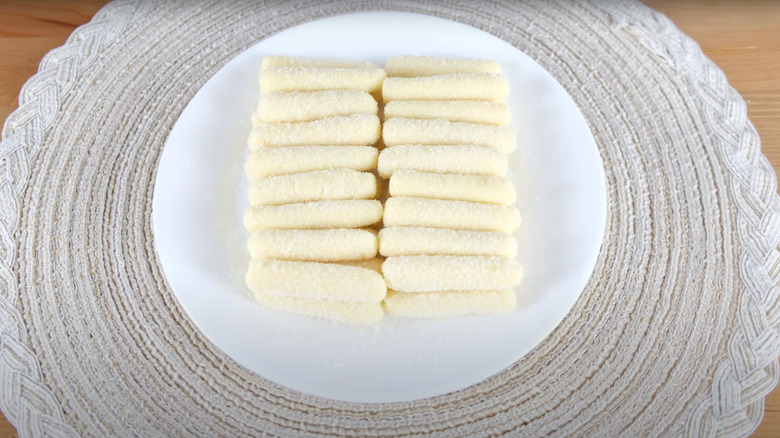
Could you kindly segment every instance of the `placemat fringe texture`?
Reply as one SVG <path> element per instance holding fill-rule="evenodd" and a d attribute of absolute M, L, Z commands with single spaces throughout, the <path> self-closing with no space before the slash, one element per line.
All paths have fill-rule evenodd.
<path fill-rule="evenodd" d="M 634 1 L 438 1 L 378 0 L 167 2 L 121 0 L 108 5 L 42 61 L 38 73 L 23 86 L 18 108 L 6 121 L 0 153 L 0 407 L 22 436 L 68 436 L 745 436 L 761 423 L 764 396 L 777 384 L 780 349 L 780 205 L 775 174 L 760 150 L 759 136 L 747 118 L 746 104 L 698 46 L 663 16 Z M 607 174 L 609 206 L 606 236 L 595 273 L 574 309 L 548 339 L 508 369 L 479 384 L 452 394 L 408 403 L 360 404 L 332 401 L 294 392 L 245 370 L 204 339 L 177 304 L 155 257 L 150 215 L 156 164 L 169 130 L 193 95 L 225 62 L 263 38 L 300 23 L 342 13 L 384 9 L 423 13 L 466 23 L 500 37 L 538 61 L 565 87 L 582 111 L 598 143 Z"/>

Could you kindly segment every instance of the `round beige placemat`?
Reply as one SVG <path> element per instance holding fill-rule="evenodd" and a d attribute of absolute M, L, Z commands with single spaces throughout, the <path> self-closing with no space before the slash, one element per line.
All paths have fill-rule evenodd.
<path fill-rule="evenodd" d="M 155 2 L 112 2 L 42 61 L 39 73 L 24 86 L 18 109 L 5 124 L 0 159 L 0 407 L 23 436 L 431 436 L 574 436 L 745 435 L 761 421 L 764 395 L 777 383 L 780 317 L 780 218 L 775 175 L 760 152 L 758 136 L 746 117 L 745 103 L 728 85 L 722 72 L 663 16 L 632 2 L 397 1 Z M 543 343 L 508 369 L 479 384 L 448 395 L 408 403 L 362 404 L 330 401 L 290 391 L 242 368 L 204 339 L 183 312 L 166 283 L 156 257 L 150 219 L 157 160 L 174 121 L 202 84 L 233 56 L 270 34 L 303 22 L 335 14 L 378 9 L 413 11 L 463 22 L 496 35 L 533 57 L 560 81 L 580 107 L 600 147 L 608 180 L 609 214 L 605 240 L 594 275 L 571 313 Z"/>

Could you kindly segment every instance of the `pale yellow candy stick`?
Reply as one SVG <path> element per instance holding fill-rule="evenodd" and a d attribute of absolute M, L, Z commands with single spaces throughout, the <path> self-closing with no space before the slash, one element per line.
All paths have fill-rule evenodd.
<path fill-rule="evenodd" d="M 382 275 L 373 270 L 357 266 L 349 266 L 344 264 L 264 259 L 255 259 L 250 262 L 245 279 L 251 292 L 280 296 L 325 299 L 332 300 L 376 303 L 382 300 L 386 294 L 386 285 Z"/>
<path fill-rule="evenodd" d="M 481 231 L 496 231 L 512 233 L 519 228 L 521 221 L 520 213 L 515 207 L 481 203 L 408 197 L 391 197 L 386 201 L 383 218 L 384 227 L 402 226 L 461 229 Z"/>
<path fill-rule="evenodd" d="M 385 227 L 379 233 L 379 252 L 384 256 L 419 255 L 460 255 L 483 256 L 500 256 L 514 259 L 517 253 L 517 240 L 510 234 L 500 232 L 446 229 L 442 228 L 414 227 Z"/>
<path fill-rule="evenodd" d="M 341 60 L 320 58 L 302 57 L 292 57 L 273 55 L 264 57 L 261 66 L 261 70 L 264 71 L 272 68 L 283 67 L 306 67 L 329 68 L 378 68 L 375 64 L 367 61 L 353 60 Z"/>
<path fill-rule="evenodd" d="M 374 174 L 366 172 L 361 172 L 349 169 L 333 169 L 275 176 L 263 179 L 252 183 L 249 188 L 250 205 L 274 205 L 326 200 L 361 199 L 372 199 L 376 197 L 377 191 L 377 182 Z"/>
<path fill-rule="evenodd" d="M 500 153 L 507 154 L 513 151 L 517 145 L 516 134 L 512 129 L 505 127 L 463 122 L 452 122 L 441 119 L 416 119 L 394 118 L 385 121 L 382 131 L 383 144 L 387 147 L 410 144 L 447 145 L 470 144 L 494 148 Z"/>
<path fill-rule="evenodd" d="M 261 147 L 272 146 L 319 145 L 349 145 L 362 146 L 375 144 L 380 136 L 380 124 L 379 119 L 376 115 L 366 114 L 357 114 L 348 116 L 336 116 L 307 122 L 259 124 L 252 129 L 249 136 L 248 143 L 251 150 L 255 150 Z"/>
<path fill-rule="evenodd" d="M 488 60 L 457 58 L 422 56 L 397 56 L 389 59 L 384 67 L 389 76 L 409 77 L 424 76 L 428 76 L 459 73 L 502 73 L 501 65 L 497 62 Z"/>
<path fill-rule="evenodd" d="M 503 177 L 487 175 L 472 175 L 423 172 L 412 170 L 399 170 L 394 172 L 389 182 L 389 195 L 394 196 L 405 196 L 490 203 L 505 205 L 513 204 L 517 197 L 514 187 L 511 181 Z"/>
<path fill-rule="evenodd" d="M 382 88 L 383 102 L 399 100 L 480 100 L 500 102 L 506 98 L 509 92 L 509 84 L 501 74 L 493 73 L 464 73 L 456 74 L 407 78 L 401 77 L 389 77 L 385 79 Z"/>
<path fill-rule="evenodd" d="M 266 177 L 284 174 L 339 168 L 346 168 L 361 171 L 373 170 L 377 166 L 378 150 L 372 146 L 286 146 L 281 147 L 257 148 L 248 157 L 245 166 L 245 172 L 250 181 L 257 181 Z"/>
<path fill-rule="evenodd" d="M 441 119 L 458 122 L 480 123 L 494 125 L 505 126 L 510 123 L 511 115 L 509 108 L 501 103 L 484 101 L 468 100 L 401 100 L 388 102 L 384 107 L 384 116 L 385 120 L 393 118 Z"/>
<path fill-rule="evenodd" d="M 348 323 L 358 325 L 372 324 L 380 321 L 384 315 L 382 303 L 362 303 L 306 298 L 278 296 L 259 293 L 254 294 L 257 302 L 271 309 Z"/>
<path fill-rule="evenodd" d="M 359 200 L 330 200 L 278 205 L 257 205 L 246 210 L 244 214 L 244 225 L 249 232 L 268 228 L 277 229 L 312 229 L 335 228 L 358 228 L 372 225 L 381 221 L 383 210 L 381 202 L 377 200 L 363 199 Z"/>
<path fill-rule="evenodd" d="M 253 125 L 264 123 L 296 122 L 309 121 L 335 116 L 344 116 L 354 114 L 378 114 L 378 104 L 371 95 L 366 92 L 357 90 L 326 90 L 328 91 L 304 92 L 278 92 L 266 93 L 261 96 L 257 109 L 252 118 Z"/>
<path fill-rule="evenodd" d="M 260 89 L 261 93 L 281 91 L 307 91 L 340 90 L 349 89 L 373 92 L 379 91 L 386 76 L 384 69 L 374 68 L 328 68 L 306 67 L 274 67 L 261 72 L 260 79 Z"/>
<path fill-rule="evenodd" d="M 400 145 L 384 149 L 379 155 L 377 169 L 380 176 L 386 179 L 391 177 L 394 172 L 405 169 L 432 172 L 489 175 L 501 176 L 507 172 L 508 160 L 506 156 L 490 148 L 470 145 L 452 145 L 440 146 L 418 145 Z"/>
<path fill-rule="evenodd" d="M 429 292 L 455 290 L 500 290 L 512 288 L 521 282 L 522 274 L 522 269 L 514 260 L 500 257 L 433 255 L 420 255 L 416 256 L 408 256 L 388 257 L 381 268 L 389 289 L 405 292 Z"/>
<path fill-rule="evenodd" d="M 516 292 L 512 289 L 491 291 L 443 291 L 419 293 L 408 293 L 389 290 L 383 304 L 386 314 L 401 317 L 452 317 L 473 314 L 484 314 L 507 313 L 514 311 L 517 305 Z"/>
<path fill-rule="evenodd" d="M 248 249 L 252 258 L 269 258 L 285 260 L 316 261 L 330 262 L 368 259 L 377 256 L 378 242 L 376 233 L 368 230 L 338 228 L 340 229 L 318 229 L 314 230 L 294 229 L 264 229 L 253 232 L 248 243 Z"/>

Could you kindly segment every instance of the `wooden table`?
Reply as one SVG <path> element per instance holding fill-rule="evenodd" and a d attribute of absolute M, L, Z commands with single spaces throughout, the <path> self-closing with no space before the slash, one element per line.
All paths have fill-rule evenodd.
<path fill-rule="evenodd" d="M 667 14 L 682 30 L 699 42 L 706 54 L 725 71 L 731 83 L 748 102 L 749 115 L 762 139 L 762 148 L 776 170 L 780 169 L 780 72 L 780 3 L 766 0 L 745 0 L 738 2 L 731 0 L 645 0 L 648 5 Z M 88 21 L 106 0 L 50 0 L 33 2 L 0 0 L 0 120 L 4 120 L 17 106 L 17 98 L 22 84 L 36 72 L 39 61 L 46 52 L 62 44 L 75 27 Z M 753 436 L 757 437 L 780 437 L 780 389 L 776 388 L 766 399 L 764 420 Z M 15 429 L 0 415 L 0 438 L 16 436 Z"/>

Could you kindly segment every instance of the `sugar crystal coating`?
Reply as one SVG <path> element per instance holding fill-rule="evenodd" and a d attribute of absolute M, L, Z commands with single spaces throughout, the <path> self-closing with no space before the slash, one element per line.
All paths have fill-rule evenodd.
<path fill-rule="evenodd" d="M 400 100 L 388 102 L 384 107 L 384 116 L 385 120 L 396 118 L 423 119 L 442 119 L 457 122 L 481 123 L 491 125 L 505 126 L 510 123 L 511 115 L 509 108 L 503 103 L 472 100 Z"/>
<path fill-rule="evenodd" d="M 369 92 L 377 92 L 381 87 L 386 75 L 384 69 L 363 67 L 353 68 L 322 68 L 305 66 L 303 67 L 278 67 L 270 68 L 262 72 L 260 79 L 260 89 L 262 93 L 281 91 L 311 91 L 334 90 L 357 90 Z"/>
<path fill-rule="evenodd" d="M 245 172 L 250 181 L 257 181 L 270 176 L 329 169 L 344 168 L 362 171 L 370 171 L 377 167 L 378 149 L 371 146 L 329 146 L 294 146 L 259 148 L 250 153 L 245 164 Z"/>
<path fill-rule="evenodd" d="M 424 172 L 412 170 L 400 170 L 394 172 L 389 182 L 389 195 L 394 196 L 406 196 L 490 203 L 505 205 L 513 204 L 516 200 L 517 195 L 511 181 L 504 177 L 489 175 L 471 175 L 447 173 Z"/>
<path fill-rule="evenodd" d="M 500 102 L 509 94 L 509 84 L 501 74 L 495 73 L 458 73 L 434 76 L 412 77 L 389 77 L 385 79 L 382 88 L 383 101 L 388 102 L 398 100 L 479 100 Z"/>
<path fill-rule="evenodd" d="M 286 123 L 274 123 L 260 124 L 253 127 L 250 133 L 248 141 L 251 150 L 255 150 L 261 147 L 278 146 L 311 145 L 344 145 L 363 146 L 375 144 L 380 136 L 380 122 L 377 116 L 372 114 L 354 114 L 347 116 L 335 116 L 306 122 Z"/>
<path fill-rule="evenodd" d="M 406 77 L 432 76 L 436 75 L 460 73 L 502 73 L 501 65 L 497 62 L 490 60 L 421 56 L 413 56 L 405 55 L 390 58 L 384 66 L 388 76 Z"/>
<path fill-rule="evenodd" d="M 266 93 L 261 96 L 257 109 L 252 118 L 253 124 L 310 121 L 335 116 L 346 116 L 354 114 L 371 114 L 376 115 L 378 111 L 378 104 L 369 93 L 357 90 L 325 90 L 310 92 L 276 92 Z"/>
<path fill-rule="evenodd" d="M 372 258 L 377 255 L 378 243 L 376 233 L 368 230 L 336 228 L 337 229 L 263 229 L 253 232 L 248 243 L 248 249 L 252 258 L 270 258 L 282 260 L 323 261 L 329 262 L 338 261 L 362 260 Z"/>
<path fill-rule="evenodd" d="M 400 145 L 386 148 L 380 152 L 378 160 L 377 171 L 382 178 L 390 178 L 397 170 L 414 170 L 432 172 L 503 176 L 507 172 L 508 160 L 506 156 L 490 148 L 472 145 Z"/>
<path fill-rule="evenodd" d="M 507 127 L 487 125 L 478 123 L 454 122 L 443 119 L 416 119 L 394 118 L 385 121 L 382 131 L 383 143 L 387 146 L 410 144 L 449 145 L 470 144 L 488 147 L 492 148 L 503 154 L 508 154 L 516 148 L 517 140 L 515 132 Z"/>
<path fill-rule="evenodd" d="M 388 257 L 381 268 L 389 289 L 405 292 L 422 292 L 468 290 L 496 290 L 512 288 L 518 284 L 522 277 L 522 270 L 515 260 L 501 257 L 434 255 L 419 255 L 415 256 L 404 256 Z"/>

